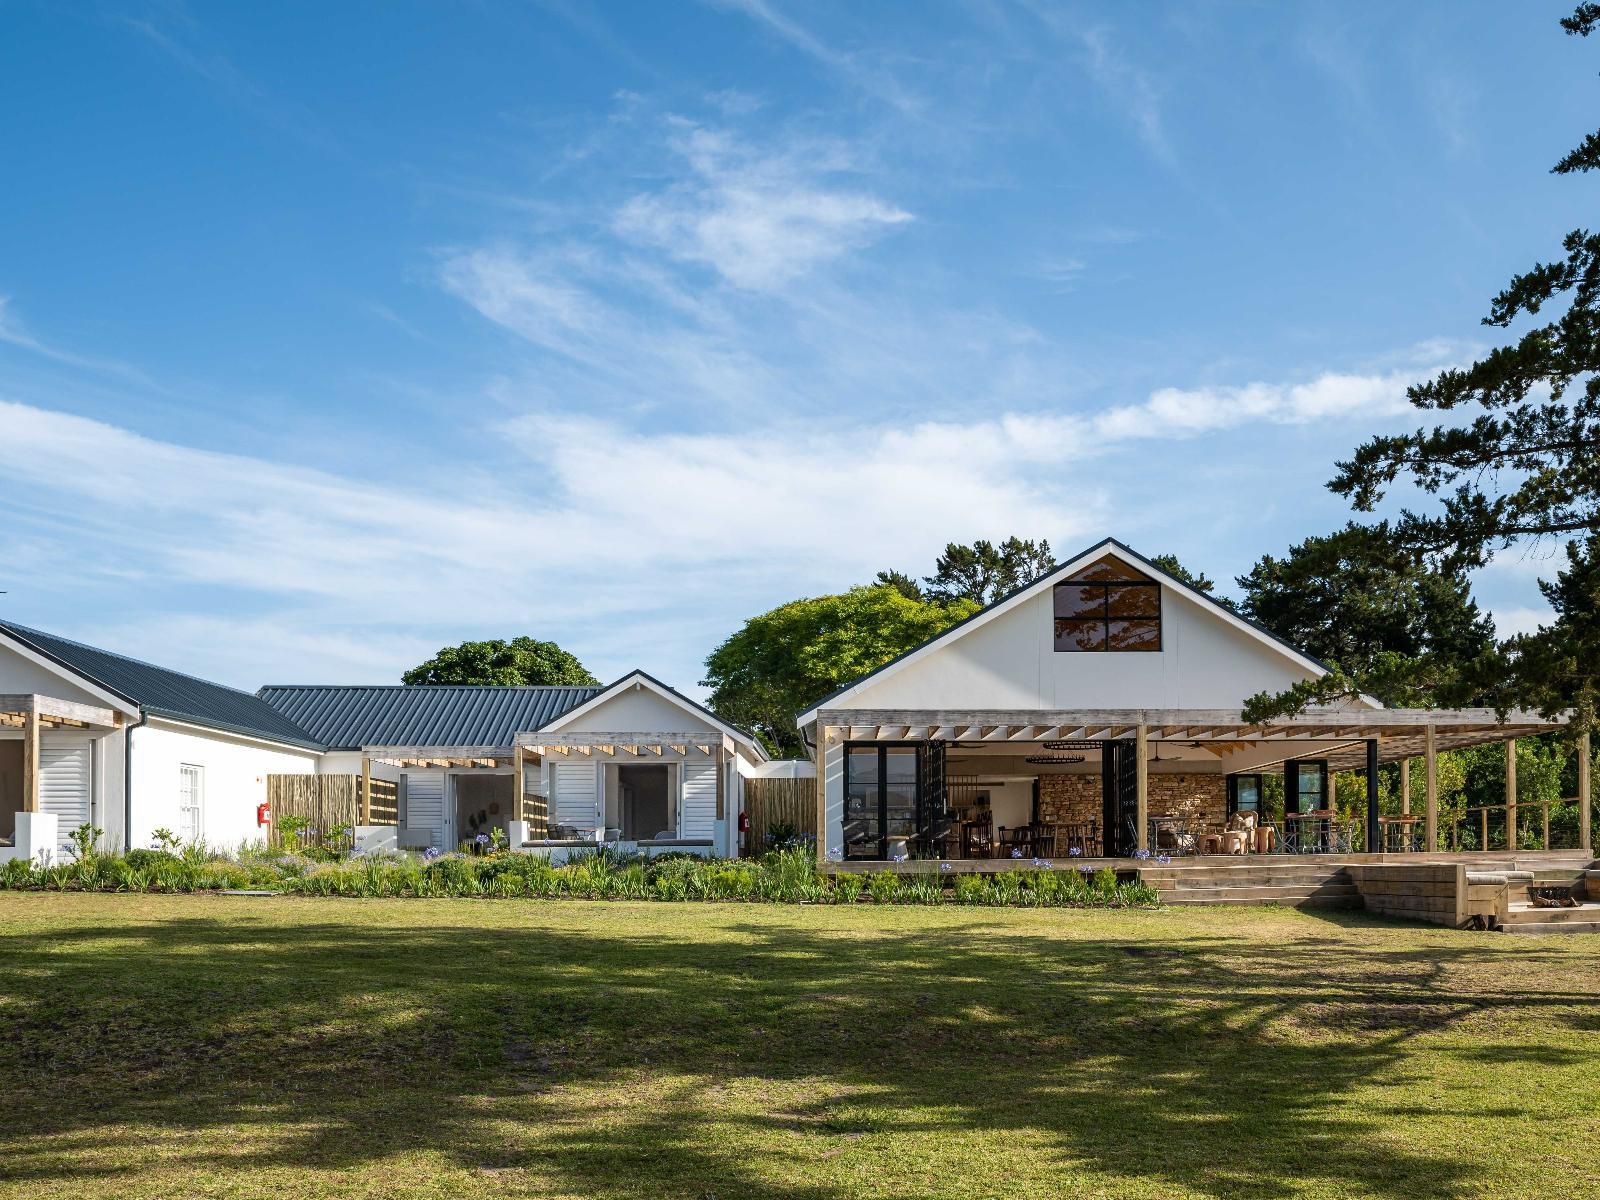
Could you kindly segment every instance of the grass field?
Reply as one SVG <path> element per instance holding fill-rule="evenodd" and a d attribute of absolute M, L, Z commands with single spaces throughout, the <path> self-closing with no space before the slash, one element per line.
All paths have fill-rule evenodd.
<path fill-rule="evenodd" d="M 0 1194 L 31 1197 L 352 1196 L 992 1197 L 1585 1196 L 1600 1192 L 1600 937 L 1518 939 L 1268 910 L 1052 911 L 513 901 L 336 900 L 0 893 Z"/>

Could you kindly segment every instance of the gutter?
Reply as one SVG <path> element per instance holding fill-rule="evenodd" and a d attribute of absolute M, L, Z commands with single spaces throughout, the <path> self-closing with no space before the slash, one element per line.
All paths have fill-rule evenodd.
<path fill-rule="evenodd" d="M 133 731 L 144 726 L 149 722 L 149 713 L 141 706 L 139 720 L 134 724 L 125 726 L 124 787 L 124 853 L 132 849 L 133 808 L 132 766 L 133 762 Z"/>

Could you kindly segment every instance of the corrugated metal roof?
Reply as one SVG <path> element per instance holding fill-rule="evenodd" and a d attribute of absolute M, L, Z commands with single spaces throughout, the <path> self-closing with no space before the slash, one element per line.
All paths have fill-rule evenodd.
<path fill-rule="evenodd" d="M 510 747 L 516 733 L 535 731 L 549 721 L 601 693 L 601 687 L 394 685 L 390 686 L 266 686 L 257 692 L 261 699 L 330 748 L 355 749 L 363 746 Z"/>
<path fill-rule="evenodd" d="M 27 627 L 0 621 L 0 630 L 58 664 L 138 706 L 153 716 L 166 717 L 220 730 L 320 750 L 322 744 L 290 718 L 255 695 Z"/>

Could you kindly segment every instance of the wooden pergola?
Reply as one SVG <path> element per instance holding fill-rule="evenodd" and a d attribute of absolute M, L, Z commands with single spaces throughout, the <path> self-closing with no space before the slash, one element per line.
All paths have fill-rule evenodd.
<path fill-rule="evenodd" d="M 1516 819 L 1515 740 L 1565 729 L 1566 717 L 1551 719 L 1528 710 L 1457 709 L 1321 708 L 1264 722 L 1247 722 L 1240 710 L 1194 709 L 1159 710 L 1145 709 L 1059 711 L 822 709 L 816 719 L 818 755 L 828 746 L 849 741 L 890 742 L 944 741 L 999 748 L 1059 740 L 1091 742 L 1128 741 L 1135 745 L 1139 847 L 1147 848 L 1149 746 L 1153 743 L 1182 743 L 1212 752 L 1218 759 L 1247 748 L 1268 749 L 1273 756 L 1253 763 L 1257 769 L 1303 758 L 1326 760 L 1329 770 L 1363 770 L 1367 773 L 1369 835 L 1377 816 L 1377 765 L 1400 762 L 1404 782 L 1409 783 L 1409 763 L 1420 756 L 1426 770 L 1425 845 L 1435 846 L 1438 826 L 1437 752 L 1502 741 L 1507 747 L 1507 809 L 1513 826 Z M 1580 847 L 1590 849 L 1589 735 L 1578 736 Z M 818 829 L 826 829 L 826 770 L 818 770 Z M 1409 791 L 1401 789 L 1409 812 Z"/>
<path fill-rule="evenodd" d="M 109 708 L 40 694 L 0 694 L 0 728 L 21 729 L 23 737 L 22 812 L 39 812 L 39 752 L 42 730 L 76 730 L 110 729 L 121 725 L 122 715 Z"/>

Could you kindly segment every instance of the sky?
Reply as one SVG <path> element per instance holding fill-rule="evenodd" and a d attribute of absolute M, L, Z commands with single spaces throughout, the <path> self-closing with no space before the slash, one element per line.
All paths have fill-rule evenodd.
<path fill-rule="evenodd" d="M 1042 536 L 1063 556 L 1110 535 L 1231 584 L 1250 564 L 1351 518 L 1326 485 L 1338 460 L 1374 433 L 1415 427 L 1404 388 L 1495 343 L 1480 321 L 1493 294 L 1589 219 L 1587 181 L 1550 177 L 1548 167 L 1598 123 L 1600 53 L 1556 27 L 1571 3 L 1048 4 L 1040 0 L 852 4 L 790 0 L 612 3 L 0 3 L 0 590 L 0 616 L 250 689 L 266 683 L 388 682 L 447 643 L 524 634 L 557 640 L 604 680 L 637 666 L 696 694 L 707 652 L 749 616 L 795 597 L 839 591 L 888 567 L 925 575 L 945 542 Z M 1475 581 L 1503 634 L 1536 625 L 1553 547 L 1504 554 Z"/>

